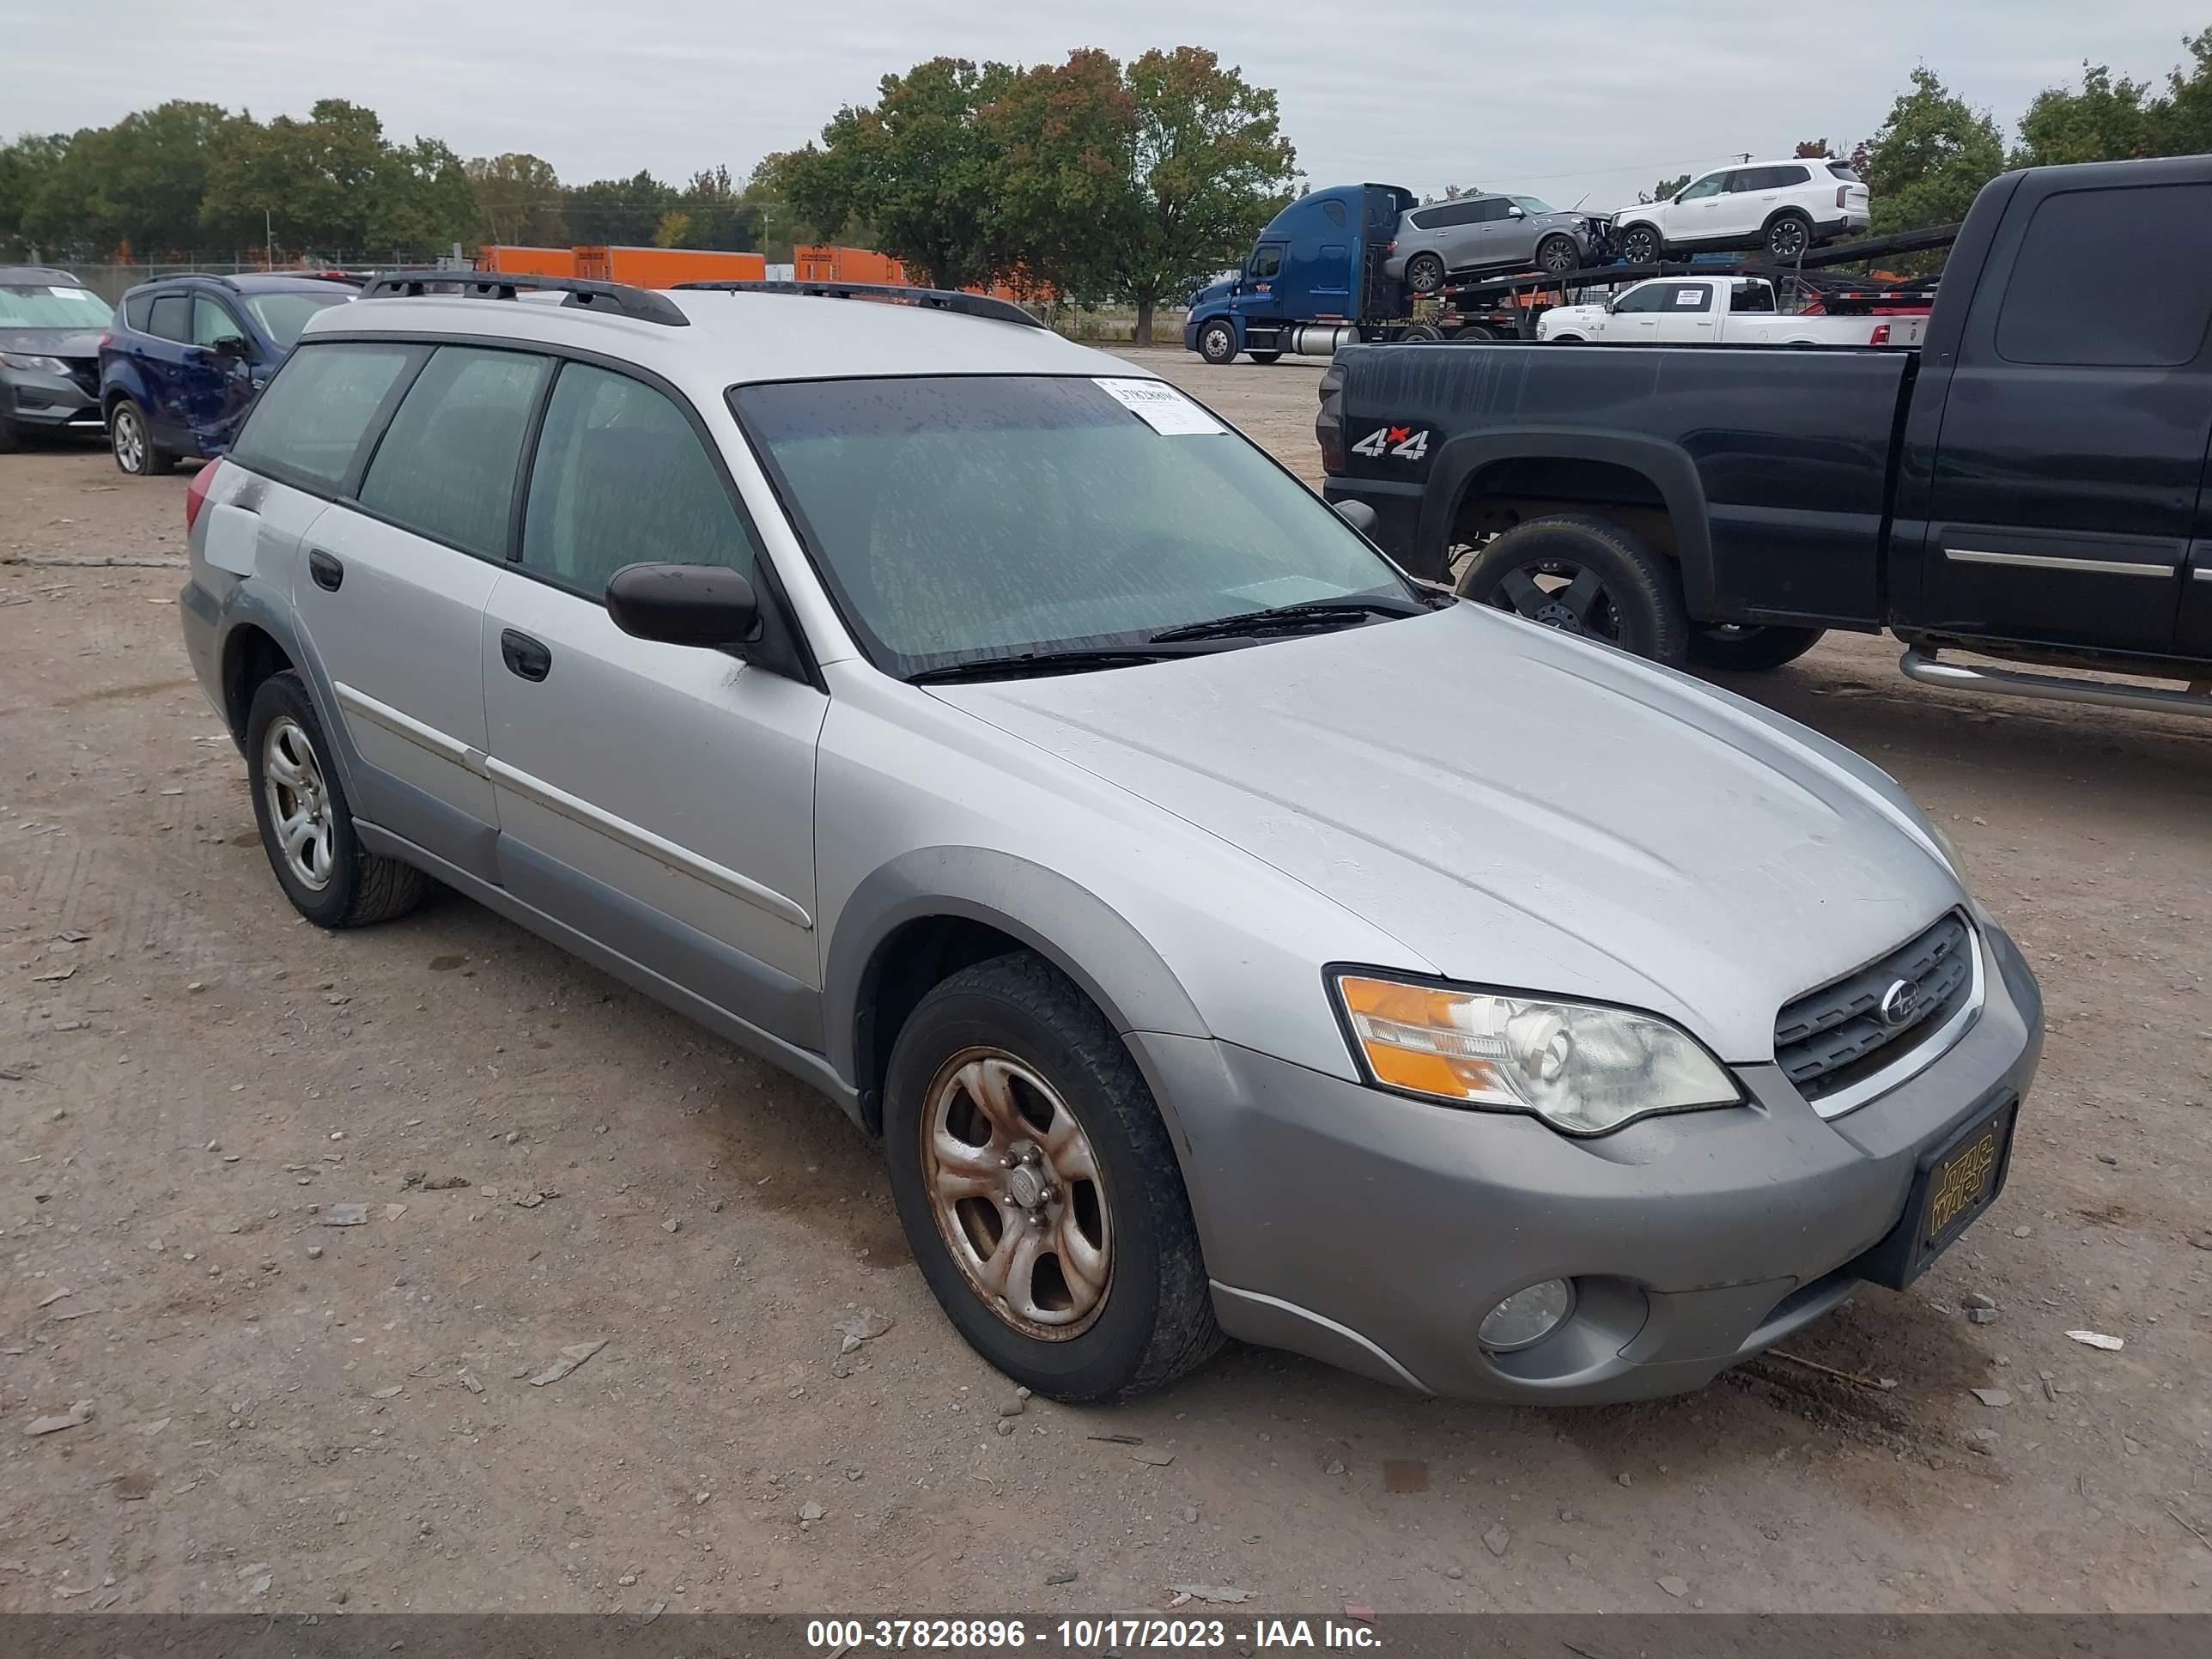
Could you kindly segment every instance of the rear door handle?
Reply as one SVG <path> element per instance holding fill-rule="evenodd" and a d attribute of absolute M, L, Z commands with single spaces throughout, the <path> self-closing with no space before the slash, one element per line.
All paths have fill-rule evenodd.
<path fill-rule="evenodd" d="M 543 682 L 549 675 L 550 665 L 550 650 L 540 641 L 513 629 L 505 629 L 501 637 L 502 657 L 507 667 L 520 678 L 534 682 Z"/>
<path fill-rule="evenodd" d="M 333 592 L 338 591 L 343 580 L 344 568 L 341 561 L 333 555 L 320 550 L 311 550 L 308 556 L 308 564 L 311 578 L 318 586 Z"/>

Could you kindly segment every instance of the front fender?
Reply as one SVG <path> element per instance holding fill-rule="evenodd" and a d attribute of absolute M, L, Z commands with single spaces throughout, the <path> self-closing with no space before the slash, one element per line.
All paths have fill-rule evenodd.
<path fill-rule="evenodd" d="M 1180 981 L 1145 937 L 1095 894 L 1054 871 L 1005 852 L 964 847 L 931 847 L 905 852 L 866 877 L 839 909 L 823 963 L 828 1060 L 840 1076 L 854 1080 L 872 1115 L 876 1080 L 865 1075 L 864 1047 L 886 946 L 907 924 L 948 915 L 988 925 L 1023 943 L 1067 974 L 1103 1011 L 1117 1032 L 1156 1031 L 1202 1038 L 1211 1033 Z M 1176 1128 L 1170 1103 L 1161 1102 L 1172 1133 Z"/>

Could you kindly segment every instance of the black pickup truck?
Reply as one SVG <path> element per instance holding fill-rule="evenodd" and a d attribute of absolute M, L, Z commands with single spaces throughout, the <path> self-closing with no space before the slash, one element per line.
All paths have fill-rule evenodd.
<path fill-rule="evenodd" d="M 1318 428 L 1327 487 L 1408 569 L 1538 621 L 1601 636 L 1662 661 L 1716 668 L 1768 669 L 1794 659 L 1830 628 L 1893 632 L 1905 642 L 1905 672 L 1928 683 L 2212 714 L 2212 155 L 2017 171 L 1986 185 L 1959 233 L 1919 349 L 1519 344 L 1346 347 L 1323 377 Z M 1937 659 L 1954 648 L 2011 663 L 2092 670 L 2091 678 Z M 2180 678 L 2191 690 L 2160 690 L 2119 676 Z"/>

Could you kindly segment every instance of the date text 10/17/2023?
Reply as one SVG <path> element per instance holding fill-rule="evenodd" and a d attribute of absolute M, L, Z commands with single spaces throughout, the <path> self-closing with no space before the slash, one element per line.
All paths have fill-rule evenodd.
<path fill-rule="evenodd" d="M 1379 1633 L 1367 1623 L 1302 1619 L 1256 1619 L 1232 1623 L 1220 1619 L 1112 1618 L 1064 1620 L 1034 1625 L 1022 1619 L 830 1619 L 808 1621 L 805 1638 L 809 1647 L 838 1655 L 870 1649 L 963 1650 L 972 1653 L 1013 1652 L 1032 1649 L 1073 1653 L 1142 1650 L 1217 1649 L 1234 1644 L 1251 1649 L 1375 1650 L 1382 1646 Z"/>

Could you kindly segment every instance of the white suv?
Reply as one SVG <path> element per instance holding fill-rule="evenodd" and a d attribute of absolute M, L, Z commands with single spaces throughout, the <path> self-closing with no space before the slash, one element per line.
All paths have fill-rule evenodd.
<path fill-rule="evenodd" d="M 1828 158 L 1793 159 L 1723 168 L 1694 180 L 1671 199 L 1623 210 L 1614 216 L 1616 250 L 1632 264 L 1654 262 L 1674 252 L 1762 248 L 1778 260 L 1794 260 L 1814 245 L 1867 230 L 1870 223 L 1869 190 L 1847 162 Z"/>

